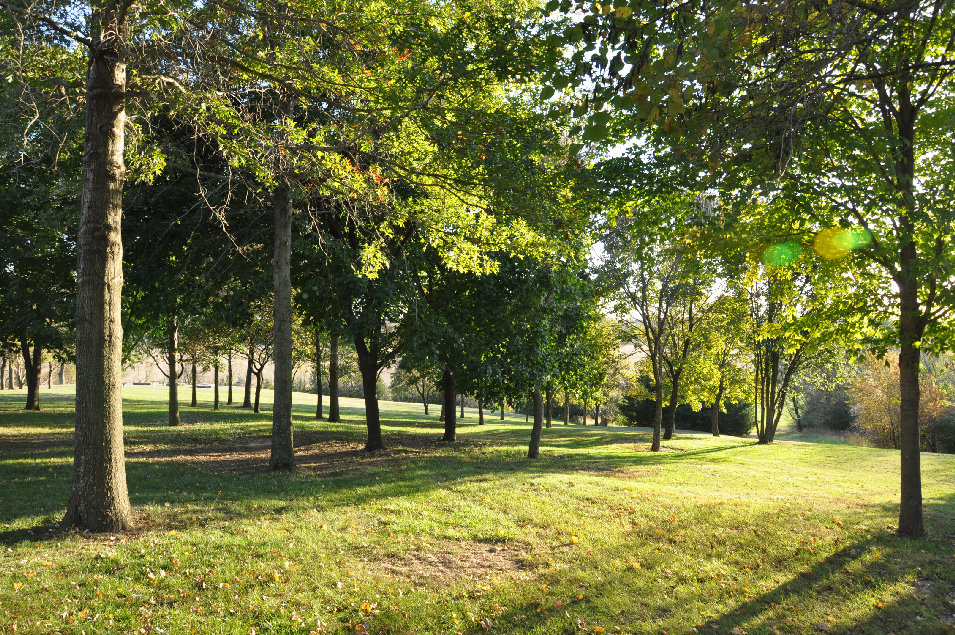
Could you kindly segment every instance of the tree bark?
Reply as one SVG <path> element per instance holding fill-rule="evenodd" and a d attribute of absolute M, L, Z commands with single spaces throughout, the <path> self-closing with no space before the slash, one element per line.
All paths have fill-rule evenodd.
<path fill-rule="evenodd" d="M 588 409 L 586 401 L 583 404 L 583 410 L 582 425 L 585 426 L 587 425 Z"/>
<path fill-rule="evenodd" d="M 445 413 L 443 441 L 450 442 L 456 441 L 455 377 L 450 367 L 446 364 L 444 368 L 443 375 L 444 413 Z"/>
<path fill-rule="evenodd" d="M 6 387 L 4 379 L 5 375 L 6 363 L 6 358 L 0 356 L 0 390 L 4 390 Z"/>
<path fill-rule="evenodd" d="M 478 398 L 478 416 L 479 418 L 478 425 L 484 425 L 484 414 L 483 410 L 484 408 L 483 399 L 480 395 Z"/>
<path fill-rule="evenodd" d="M 569 391 L 565 390 L 564 414 L 563 419 L 564 426 L 569 425 L 570 415 L 570 410 Z"/>
<path fill-rule="evenodd" d="M 680 372 L 673 373 L 670 400 L 667 407 L 665 421 L 665 427 L 663 439 L 667 440 L 672 439 L 675 429 L 675 416 L 679 398 Z"/>
<path fill-rule="evenodd" d="M 464 395 L 463 393 L 459 396 L 460 404 L 460 417 L 462 420 L 465 416 L 464 403 Z"/>
<path fill-rule="evenodd" d="M 293 376 L 292 345 L 292 301 L 290 268 L 291 248 L 291 201 L 288 183 L 283 178 L 273 193 L 274 231 L 273 276 L 273 300 L 274 380 L 270 466 L 272 470 L 286 470 L 294 467 L 292 408 Z"/>
<path fill-rule="evenodd" d="M 356 349 L 359 359 L 359 369 L 362 376 L 363 395 L 366 413 L 367 437 L 365 449 L 368 452 L 380 451 L 385 449 L 382 433 L 377 392 L 378 371 L 376 354 L 365 347 L 356 339 Z"/>
<path fill-rule="evenodd" d="M 252 408 L 251 392 L 252 388 L 253 366 L 254 354 L 255 348 L 254 343 L 250 343 L 247 358 L 247 362 L 246 377 L 244 389 L 244 398 L 242 406 L 244 408 Z"/>
<path fill-rule="evenodd" d="M 218 356 L 214 362 L 214 410 L 217 411 L 219 410 L 219 361 Z"/>
<path fill-rule="evenodd" d="M 552 425 L 552 407 L 553 391 L 552 387 L 550 383 L 548 383 L 546 389 L 546 401 L 545 405 L 546 419 L 546 427 L 551 429 Z"/>
<path fill-rule="evenodd" d="M 25 410 L 39 411 L 39 391 L 42 361 L 41 356 L 42 354 L 39 346 L 34 345 L 32 352 L 27 342 L 24 338 L 21 342 L 21 349 L 24 362 L 24 372 L 27 382 L 27 393 Z"/>
<path fill-rule="evenodd" d="M 52 382 L 53 370 L 52 361 L 48 361 L 48 375 L 47 379 L 48 389 L 52 389 Z"/>
<path fill-rule="evenodd" d="M 543 400 L 540 388 L 535 385 L 533 396 L 533 409 L 534 419 L 528 453 L 528 458 L 536 459 L 539 455 L 540 444 L 543 425 Z"/>
<path fill-rule="evenodd" d="M 329 348 L 329 415 L 328 420 L 331 422 L 340 422 L 339 397 L 339 336 L 335 334 L 330 335 Z"/>
<path fill-rule="evenodd" d="M 315 383 L 317 398 L 315 419 L 324 419 L 323 409 L 322 361 L 320 333 L 317 328 L 314 333 L 315 345 Z"/>
<path fill-rule="evenodd" d="M 920 460 L 920 433 L 918 420 L 920 396 L 919 376 L 920 350 L 918 346 L 921 338 L 917 291 L 913 274 L 907 273 L 910 277 L 899 282 L 901 306 L 899 368 L 900 396 L 900 409 L 901 499 L 898 534 L 909 537 L 919 537 L 925 534 L 923 517 Z"/>
<path fill-rule="evenodd" d="M 594 426 L 599 426 L 600 424 L 600 405 L 602 405 L 598 402 L 595 406 L 595 417 Z"/>
<path fill-rule="evenodd" d="M 60 363 L 58 371 L 58 384 L 63 387 L 64 384 L 64 369 L 65 363 Z M 2 383 L 2 371 L 0 371 L 0 383 Z"/>
<path fill-rule="evenodd" d="M 505 404 L 503 398 L 501 404 L 500 420 L 504 421 L 505 417 Z"/>
<path fill-rule="evenodd" d="M 662 382 L 657 381 L 655 387 L 655 402 L 651 450 L 653 452 L 657 452 L 661 450 L 661 434 L 663 414 L 663 389 Z"/>
<path fill-rule="evenodd" d="M 7 366 L 8 380 L 8 389 L 12 391 L 14 387 L 13 372 L 13 363 L 9 361 Z"/>
<path fill-rule="evenodd" d="M 76 382 L 74 457 L 71 490 L 63 525 L 93 531 L 117 531 L 131 528 L 133 520 L 127 489 L 123 440 L 122 389 L 122 350 L 121 295 L 123 282 L 121 225 L 124 176 L 124 145 L 126 66 L 121 42 L 127 28 L 117 4 L 107 3 L 91 17 L 96 26 L 89 52 L 89 62 L 86 82 L 86 112 L 81 201 L 77 241 Z"/>
<path fill-rule="evenodd" d="M 232 351 L 230 347 L 227 356 L 227 378 L 228 384 L 227 405 L 233 405 L 233 379 L 232 356 Z"/>

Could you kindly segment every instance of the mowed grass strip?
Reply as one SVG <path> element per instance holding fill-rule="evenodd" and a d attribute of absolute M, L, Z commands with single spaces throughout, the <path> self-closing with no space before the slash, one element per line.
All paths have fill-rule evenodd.
<path fill-rule="evenodd" d="M 934 633 L 955 632 L 955 457 L 922 454 L 928 539 L 905 541 L 894 536 L 898 499 L 898 453 L 833 443 L 786 441 L 761 447 L 746 439 L 678 433 L 660 454 L 650 454 L 648 430 L 565 426 L 558 422 L 544 433 L 540 460 L 525 459 L 529 429 L 522 416 L 488 414 L 480 427 L 474 409 L 459 423 L 459 444 L 440 443 L 442 424 L 416 404 L 381 403 L 388 451 L 371 457 L 361 452 L 364 434 L 361 401 L 344 399 L 342 424 L 314 420 L 314 395 L 295 394 L 298 469 L 291 474 L 267 472 L 271 417 L 228 406 L 211 412 L 211 390 L 200 391 L 199 408 L 183 407 L 181 428 L 165 427 L 165 389 L 136 387 L 125 392 L 128 483 L 141 528 L 123 535 L 56 534 L 48 529 L 64 512 L 72 460 L 72 396 L 67 388 L 41 392 L 41 413 L 22 412 L 22 391 L 0 392 L 0 633 L 113 632 L 220 633 L 394 632 L 437 633 L 688 633 Z"/>

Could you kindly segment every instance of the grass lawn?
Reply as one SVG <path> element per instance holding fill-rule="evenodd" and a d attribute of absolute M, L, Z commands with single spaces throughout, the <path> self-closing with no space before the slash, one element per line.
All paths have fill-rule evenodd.
<path fill-rule="evenodd" d="M 387 452 L 370 457 L 361 452 L 364 434 L 361 402 L 345 399 L 340 425 L 314 420 L 314 396 L 295 394 L 297 471 L 267 473 L 271 413 L 255 414 L 231 407 L 212 413 L 208 388 L 199 408 L 182 408 L 182 427 L 167 428 L 163 387 L 134 387 L 125 391 L 127 474 L 131 498 L 141 523 L 136 531 L 115 535 L 59 534 L 48 530 L 64 513 L 72 461 L 72 393 L 63 389 L 41 391 L 41 413 L 22 412 L 23 391 L 0 391 L 0 632 L 309 633 L 483 633 L 955 633 L 955 456 L 922 455 L 927 539 L 905 541 L 894 536 L 898 501 L 898 452 L 788 439 L 763 448 L 746 439 L 678 433 L 660 454 L 650 454 L 648 430 L 565 426 L 544 430 L 540 460 L 525 459 L 530 429 L 521 415 L 477 426 L 475 410 L 460 422 L 458 444 L 441 444 L 441 423 L 414 404 L 381 403 Z"/>

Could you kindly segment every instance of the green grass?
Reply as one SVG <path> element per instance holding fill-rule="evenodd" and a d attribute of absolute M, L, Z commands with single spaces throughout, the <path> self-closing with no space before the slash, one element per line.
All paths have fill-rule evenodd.
<path fill-rule="evenodd" d="M 955 617 L 955 456 L 922 455 L 928 539 L 902 540 L 894 535 L 898 496 L 898 453 L 835 443 L 791 441 L 761 447 L 746 439 L 679 433 L 660 454 L 650 454 L 647 430 L 562 426 L 544 431 L 540 460 L 525 459 L 529 428 L 521 417 L 486 416 L 487 425 L 478 428 L 473 409 L 462 422 L 457 445 L 440 444 L 441 424 L 413 404 L 381 403 L 388 451 L 373 457 L 360 452 L 364 435 L 361 402 L 344 399 L 344 423 L 314 421 L 314 396 L 296 394 L 296 442 L 299 467 L 292 475 L 267 473 L 270 417 L 228 407 L 212 413 L 207 400 L 182 412 L 183 427 L 164 427 L 164 389 L 136 387 L 125 392 L 128 483 L 141 528 L 115 535 L 58 534 L 47 529 L 62 516 L 70 480 L 72 395 L 64 390 L 42 391 L 41 413 L 21 412 L 23 391 L 0 392 L 0 633 L 102 632 L 293 633 L 325 632 L 670 633 L 930 633 L 951 632 Z"/>

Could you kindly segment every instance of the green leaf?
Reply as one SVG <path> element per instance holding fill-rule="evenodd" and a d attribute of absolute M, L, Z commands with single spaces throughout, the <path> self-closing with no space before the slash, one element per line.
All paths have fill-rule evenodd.
<path fill-rule="evenodd" d="M 543 87 L 541 91 L 540 97 L 542 101 L 546 101 L 550 99 L 555 95 L 555 89 L 553 85 L 548 85 Z"/>

